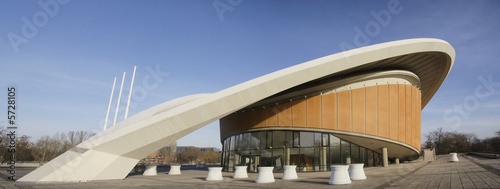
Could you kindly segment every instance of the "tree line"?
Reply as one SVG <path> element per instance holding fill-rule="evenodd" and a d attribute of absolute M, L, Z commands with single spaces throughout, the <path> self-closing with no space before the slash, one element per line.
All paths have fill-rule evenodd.
<path fill-rule="evenodd" d="M 51 136 L 44 136 L 34 142 L 30 141 L 31 137 L 26 135 L 17 136 L 15 140 L 16 141 L 15 154 L 17 162 L 34 162 L 43 163 L 51 160 L 84 141 L 95 135 L 95 133 L 86 131 L 71 131 L 67 132 L 59 132 Z M 163 163 L 186 163 L 190 164 L 205 163 L 220 163 L 220 157 L 219 153 L 209 150 L 204 151 L 202 152 L 200 148 L 194 147 L 189 147 L 177 153 L 177 145 L 169 145 L 155 152 L 156 156 L 152 157 L 151 155 L 143 159 L 140 163 L 147 163 L 156 162 L 161 158 Z M 0 163 L 3 164 L 10 160 L 11 153 L 8 151 L 10 139 L 7 135 L 8 131 L 4 128 L 0 126 Z"/>
<path fill-rule="evenodd" d="M 24 135 L 16 137 L 15 151 L 16 161 L 19 162 L 45 162 L 49 161 L 70 149 L 80 143 L 94 135 L 94 133 L 85 131 L 70 131 L 66 133 L 59 132 L 51 136 L 44 136 L 34 142 L 30 141 L 31 137 Z M 7 136 L 8 132 L 4 127 L 0 127 L 0 159 L 2 164 L 9 160 L 11 154 L 8 150 L 10 140 Z"/>
<path fill-rule="evenodd" d="M 436 150 L 436 154 L 446 154 L 454 152 L 457 153 L 479 152 L 494 153 L 500 153 L 500 130 L 495 132 L 496 136 L 483 139 L 479 139 L 475 134 L 469 133 L 463 133 L 455 131 L 444 131 L 443 128 L 438 128 L 437 130 L 431 131 L 426 135 L 427 139 L 425 143 L 422 145 L 426 148 L 433 148 Z"/>
<path fill-rule="evenodd" d="M 198 164 L 211 164 L 220 163 L 220 153 L 210 150 L 201 151 L 201 149 L 197 147 L 189 147 L 179 152 L 177 150 L 177 145 L 170 145 L 160 149 L 158 152 L 158 157 L 151 156 L 151 155 L 145 158 L 138 163 L 141 164 L 155 163 L 172 164 L 191 164 L 189 165 Z M 158 159 L 160 157 L 161 161 Z"/>

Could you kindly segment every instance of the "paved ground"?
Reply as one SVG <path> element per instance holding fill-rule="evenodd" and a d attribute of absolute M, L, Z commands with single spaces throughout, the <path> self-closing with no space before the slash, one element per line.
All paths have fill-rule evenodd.
<path fill-rule="evenodd" d="M 156 176 L 143 176 L 139 174 L 132 174 L 123 180 L 105 181 L 98 181 L 79 183 L 57 183 L 45 184 L 17 183 L 0 179 L 0 185 L 4 188 L 205 188 L 209 189 L 226 188 L 299 188 L 305 189 L 320 188 L 353 188 L 357 189 L 366 188 L 389 188 L 393 189 L 400 188 L 500 188 L 500 159 L 487 159 L 461 155 L 459 162 L 448 162 L 448 156 L 440 156 L 437 161 L 429 162 L 418 161 L 396 165 L 391 165 L 386 168 L 379 167 L 369 168 L 365 168 L 367 179 L 360 181 L 354 181 L 350 184 L 346 185 L 329 185 L 330 172 L 322 172 L 298 173 L 299 179 L 286 181 L 280 179 L 283 173 L 274 173 L 276 183 L 258 184 L 254 182 L 257 176 L 257 173 L 249 173 L 249 178 L 245 179 L 232 179 L 232 173 L 223 172 L 224 181 L 204 181 L 207 174 L 207 170 L 183 170 L 181 175 L 169 175 L 165 172 L 161 172 Z M 29 170 L 23 170 L 19 172 L 26 172 Z"/>

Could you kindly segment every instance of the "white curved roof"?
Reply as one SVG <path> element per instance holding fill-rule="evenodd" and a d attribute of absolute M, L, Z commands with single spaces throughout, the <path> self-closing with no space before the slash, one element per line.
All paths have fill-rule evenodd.
<path fill-rule="evenodd" d="M 451 69 L 455 56 L 455 52 L 451 45 L 442 40 L 434 39 L 409 39 L 364 47 L 320 58 L 274 72 L 212 94 L 199 95 L 179 100 L 175 103 L 161 107 L 153 107 L 129 118 L 136 121 L 126 120 L 87 140 L 41 167 L 21 178 L 19 182 L 62 181 L 73 181 L 123 179 L 139 160 L 164 146 L 210 123 L 227 115 L 273 95 L 299 85 L 328 77 L 372 70 L 391 70 L 396 68 L 400 70 L 407 70 L 416 74 L 421 79 L 422 101 L 422 108 L 426 105 L 443 82 Z"/>

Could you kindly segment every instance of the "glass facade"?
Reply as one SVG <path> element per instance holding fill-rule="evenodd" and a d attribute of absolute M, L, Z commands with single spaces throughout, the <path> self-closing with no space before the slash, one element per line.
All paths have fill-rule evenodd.
<path fill-rule="evenodd" d="M 364 163 L 366 167 L 381 166 L 381 154 L 344 140 L 342 140 L 328 133 L 297 131 L 258 131 L 239 134 L 227 138 L 223 141 L 222 164 L 224 171 L 234 171 L 234 166 L 246 165 L 249 172 L 257 172 L 257 167 L 264 166 L 275 166 L 274 171 L 278 172 L 283 170 L 283 165 L 297 165 L 297 171 L 330 171 L 330 165 L 337 164 Z"/>

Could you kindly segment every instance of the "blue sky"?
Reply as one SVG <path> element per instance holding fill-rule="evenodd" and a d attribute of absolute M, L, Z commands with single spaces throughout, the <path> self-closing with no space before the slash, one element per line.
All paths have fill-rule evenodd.
<path fill-rule="evenodd" d="M 422 112 L 422 134 L 439 127 L 452 131 L 474 133 L 481 138 L 494 136 L 494 131 L 500 130 L 500 83 L 500 36 L 500 1 L 314 1 L 310 0 L 294 1 L 235 0 L 171 1 L 69 1 L 42 0 L 38 1 L 0 1 L 0 85 L 2 89 L 0 98 L 7 99 L 7 86 L 14 85 L 18 88 L 18 133 L 29 135 L 35 140 L 42 136 L 75 130 L 101 131 L 114 77 L 118 77 L 114 100 L 117 99 L 122 73 L 127 72 L 122 99 L 121 109 L 125 108 L 133 66 L 137 65 L 135 89 L 142 87 L 142 91 L 135 91 L 129 116 L 160 103 L 190 94 L 211 93 L 287 67 L 342 51 L 340 44 L 345 43 L 358 47 L 355 43 L 356 28 L 366 32 L 366 26 L 377 22 L 378 28 L 369 28 L 372 33 L 367 40 L 357 44 L 363 46 L 410 38 L 438 38 L 447 41 L 455 48 L 457 56 L 450 74 L 440 89 Z M 179 140 L 179 145 L 213 146 L 220 147 L 218 121 Z M 6 99 L 0 102 L 0 125 L 7 126 Z M 372 13 L 390 12 L 390 21 L 386 16 L 383 24 Z M 148 71 L 157 69 L 168 74 L 151 79 Z M 491 80 L 495 82 L 485 87 L 480 80 Z M 120 110 L 118 122 L 123 119 L 123 110 Z M 112 119 L 117 101 L 112 104 Z"/>

